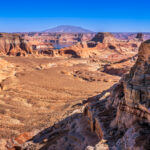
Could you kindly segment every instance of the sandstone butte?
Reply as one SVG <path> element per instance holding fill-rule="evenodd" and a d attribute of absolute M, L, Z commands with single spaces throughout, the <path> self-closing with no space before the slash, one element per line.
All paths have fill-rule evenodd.
<path fill-rule="evenodd" d="M 135 64 L 131 69 L 130 72 L 123 77 L 122 78 L 119 83 L 114 85 L 114 86 L 100 94 L 94 97 L 92 97 L 83 102 L 84 106 L 84 110 L 83 112 L 84 118 L 87 118 L 91 132 L 95 133 L 99 139 L 96 145 L 84 147 L 83 137 L 75 134 L 73 130 L 80 130 L 80 121 L 77 123 L 79 128 L 73 127 L 69 130 L 71 131 L 67 131 L 69 125 L 74 121 L 79 120 L 79 115 L 75 115 L 71 117 L 71 120 L 67 119 L 42 132 L 38 136 L 32 137 L 32 133 L 25 133 L 19 136 L 15 139 L 13 141 L 9 141 L 9 146 L 15 144 L 14 148 L 10 148 L 11 150 L 18 149 L 36 149 L 40 144 L 42 145 L 46 144 L 45 149 L 60 149 L 60 147 L 63 149 L 68 140 L 60 138 L 62 130 L 64 130 L 67 132 L 72 133 L 71 135 L 76 140 L 78 144 L 74 145 L 74 149 L 79 150 L 83 147 L 87 150 L 106 150 L 110 149 L 115 150 L 148 150 L 150 147 L 150 39 L 141 44 L 138 54 L 138 58 Z M 52 145 L 52 141 L 57 138 L 57 142 Z M 110 96 L 109 94 L 104 97 L 102 96 L 108 93 L 110 91 Z M 71 143 L 70 146 L 71 147 L 73 143 Z M 30 139 L 30 141 L 26 141 Z M 88 124 L 85 125 L 88 126 Z"/>

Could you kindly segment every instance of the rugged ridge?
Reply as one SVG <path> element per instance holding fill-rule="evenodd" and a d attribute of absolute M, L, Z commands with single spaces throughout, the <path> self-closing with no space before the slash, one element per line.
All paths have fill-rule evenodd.
<path fill-rule="evenodd" d="M 102 100 L 97 97 L 97 102 L 89 103 L 85 110 L 85 115 L 90 119 L 91 129 L 96 132 L 100 140 L 104 139 L 107 140 L 108 146 L 112 149 L 116 150 L 117 149 L 128 149 L 133 150 L 137 149 L 138 150 L 149 149 L 150 145 L 149 140 L 150 142 L 150 135 L 149 137 L 150 129 L 150 110 L 149 112 L 150 104 L 150 94 L 149 89 L 150 83 L 148 78 L 150 74 L 149 70 L 150 62 L 150 40 L 149 40 L 142 43 L 140 47 L 137 60 L 135 64 L 131 70 L 129 74 L 122 78 L 119 84 L 115 85 L 110 91 L 110 96 Z"/>

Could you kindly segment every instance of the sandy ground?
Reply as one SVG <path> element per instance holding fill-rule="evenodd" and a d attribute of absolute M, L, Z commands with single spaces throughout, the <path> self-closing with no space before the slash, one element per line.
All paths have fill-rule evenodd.
<path fill-rule="evenodd" d="M 89 97 L 94 96 L 109 88 L 120 79 L 120 77 L 109 75 L 100 71 L 102 66 L 102 62 L 92 62 L 88 59 L 77 59 L 51 58 L 17 57 L 2 57 L 9 63 L 14 65 L 9 71 L 5 70 L 7 74 L 6 78 L 1 81 L 2 89 L 0 92 L 0 138 L 7 139 L 15 136 L 27 131 L 31 131 L 36 129 L 40 130 L 50 126 L 66 117 L 70 112 L 76 109 L 81 102 Z"/>

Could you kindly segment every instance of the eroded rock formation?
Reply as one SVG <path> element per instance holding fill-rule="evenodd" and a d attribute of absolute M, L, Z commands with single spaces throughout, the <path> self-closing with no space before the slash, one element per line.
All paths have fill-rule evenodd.
<path fill-rule="evenodd" d="M 140 40 L 141 41 L 145 40 L 144 39 L 144 34 L 140 33 L 138 33 L 136 37 L 136 39 Z"/>
<path fill-rule="evenodd" d="M 99 33 L 95 35 L 95 36 L 91 41 L 99 42 L 104 43 L 110 43 L 115 41 L 115 39 L 113 35 L 113 34 L 106 32 L 107 33 L 101 32 L 99 32 Z"/>
<path fill-rule="evenodd" d="M 97 57 L 102 58 L 106 60 L 113 61 L 118 61 L 122 59 L 127 59 L 128 56 L 134 56 L 137 52 L 140 42 L 136 41 L 121 41 L 116 39 L 112 34 L 108 33 L 99 33 L 90 41 L 82 42 L 78 42 L 78 43 L 72 46 L 60 49 L 57 53 L 59 56 L 70 57 L 75 57 L 80 58 L 78 57 L 84 58 Z"/>
<path fill-rule="evenodd" d="M 52 54 L 52 53 L 51 49 L 55 49 L 54 48 L 51 43 L 43 42 L 37 40 L 33 40 L 29 41 L 25 40 L 26 39 L 20 36 L 22 35 L 18 34 L 12 34 L 4 33 L 0 33 L 0 54 L 2 55 L 6 55 L 21 56 L 25 56 L 30 54 L 39 55 L 39 54 L 44 55 L 48 55 L 48 56 Z"/>
<path fill-rule="evenodd" d="M 89 103 L 85 110 L 85 115 L 90 119 L 91 129 L 98 134 L 100 140 L 103 139 L 107 140 L 108 146 L 109 144 L 110 149 L 128 149 L 132 150 L 136 149 L 140 150 L 146 149 L 146 150 L 150 148 L 150 110 L 149 112 L 150 104 L 150 95 L 149 88 L 150 84 L 149 79 L 150 71 L 149 73 L 150 58 L 149 60 L 150 54 L 150 39 L 141 44 L 138 55 L 138 59 L 128 75 L 127 75 L 121 80 L 119 84 L 115 85 L 111 90 L 110 96 L 104 99 L 97 97 L 97 101 L 93 102 L 94 103 Z"/>
<path fill-rule="evenodd" d="M 20 55 L 25 56 L 27 54 L 32 54 L 32 50 L 28 42 L 21 38 L 22 37 L 17 34 L 13 34 L 1 33 L 0 36 L 0 54 L 12 55 L 17 56 L 22 56 Z"/>
<path fill-rule="evenodd" d="M 40 126 L 44 126 L 43 120 L 43 116 L 45 116 L 44 120 L 52 120 L 49 115 L 53 110 L 59 112 L 58 117 L 58 122 L 50 127 L 41 131 L 25 132 L 21 134 L 17 131 L 18 137 L 10 139 L 7 143 L 2 140 L 0 142 L 0 146 L 2 145 L 8 149 L 30 149 L 37 150 L 41 148 L 46 149 L 58 150 L 59 148 L 81 150 L 79 149 L 94 150 L 106 150 L 111 149 L 115 150 L 122 149 L 136 150 L 149 149 L 150 133 L 150 94 L 149 90 L 150 62 L 150 42 L 149 40 L 143 43 L 140 47 L 137 61 L 131 70 L 129 74 L 122 78 L 118 84 L 116 84 L 111 88 L 94 97 L 89 98 L 86 100 L 81 99 L 83 95 L 84 88 L 87 87 L 88 91 L 84 93 L 88 93 L 97 85 L 95 84 L 90 87 L 90 83 L 95 82 L 103 86 L 103 82 L 99 81 L 109 82 L 113 77 L 106 76 L 105 72 L 114 75 L 121 75 L 127 72 L 134 61 L 136 52 L 139 43 L 135 43 L 127 41 L 123 42 L 115 40 L 114 42 L 95 42 L 97 41 L 80 42 L 70 48 L 66 48 L 59 50 L 51 50 L 48 45 L 45 51 L 40 53 L 50 52 L 47 54 L 55 57 L 60 56 L 80 58 L 81 57 L 88 58 L 93 57 L 89 59 L 63 59 L 59 62 L 59 58 L 51 59 L 51 64 L 49 57 L 46 61 L 45 57 L 41 60 L 48 63 L 39 64 L 41 59 L 36 59 L 30 58 L 29 63 L 25 58 L 21 58 L 20 67 L 16 64 L 16 69 L 17 73 L 12 69 L 10 64 L 2 59 L 0 59 L 0 64 L 2 63 L 5 65 L 0 65 L 1 73 L 7 73 L 6 80 L 2 77 L 2 82 L 0 82 L 1 92 L 7 92 L 8 98 L 4 95 L 2 103 L 2 107 L 7 101 L 11 109 L 16 110 L 15 118 L 5 118 L 5 110 L 1 109 L 3 119 L 2 126 L 5 125 L 2 131 L 3 136 L 9 132 L 14 128 L 13 123 L 22 125 L 22 121 L 15 119 L 21 116 L 25 117 L 24 123 L 28 122 L 28 116 L 33 114 L 41 117 L 36 120 L 32 120 L 33 125 L 37 122 Z M 77 86 L 77 82 L 80 82 L 81 88 L 76 87 L 75 94 L 72 94 L 72 85 L 67 88 L 67 94 L 65 89 L 60 89 L 54 93 L 50 93 L 59 87 L 64 87 L 64 80 L 67 84 L 72 83 Z M 66 97 L 64 105 L 60 110 L 58 103 L 62 103 L 62 92 L 65 92 Z M 74 101 L 78 94 L 82 94 L 79 103 L 76 102 L 68 108 L 68 104 Z M 102 64 L 93 63 L 100 60 L 104 65 L 104 71 L 100 70 Z M 16 87 L 12 85 L 5 88 L 5 85 L 13 84 L 15 80 L 19 83 Z M 11 92 L 11 90 L 15 93 L 20 88 L 21 95 L 16 95 Z M 48 103 L 42 103 L 50 100 L 52 96 L 56 96 L 56 98 Z M 61 116 L 62 112 L 67 106 L 68 112 Z M 45 79 L 39 84 L 37 84 L 41 77 Z M 55 76 L 50 79 L 48 72 L 49 70 L 51 75 Z M 36 110 L 32 109 L 33 105 L 36 105 Z M 43 95 L 39 92 L 43 90 L 45 86 Z M 13 80 L 10 78 L 11 72 L 13 76 Z M 27 123 L 26 127 L 32 126 L 32 125 Z M 31 129 L 39 127 L 37 126 L 33 126 Z M 56 83 L 63 81 L 60 85 Z M 72 65 L 75 69 L 70 69 Z M 25 79 L 30 82 L 25 83 Z M 18 131 L 19 125 L 18 127 L 14 129 Z M 90 62 L 87 70 L 87 64 Z M 48 82 L 48 85 L 42 84 Z M 49 90 L 51 86 L 51 82 L 53 87 Z M 29 96 L 31 93 L 33 99 Z M 51 106 L 55 104 L 54 109 Z M 24 95 L 25 91 L 28 95 Z M 93 70 L 97 71 L 94 74 Z M 82 87 L 83 83 L 86 86 Z M 71 101 L 67 102 L 69 98 Z M 8 113 L 12 114 L 10 110 Z M 67 70 L 64 69 L 68 66 Z M 84 117 L 83 114 L 83 108 L 84 110 Z M 24 68 L 20 68 L 24 65 Z M 96 89 L 95 93 L 98 93 Z M 22 96 L 22 99 L 18 99 Z M 72 99 L 70 97 L 74 95 Z M 13 45 L 15 48 L 16 44 Z M 35 102 L 40 102 L 36 104 Z"/>

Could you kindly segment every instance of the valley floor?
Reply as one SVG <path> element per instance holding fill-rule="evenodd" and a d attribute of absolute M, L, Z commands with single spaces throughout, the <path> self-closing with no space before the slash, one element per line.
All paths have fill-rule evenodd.
<path fill-rule="evenodd" d="M 120 77 L 107 74 L 101 71 L 100 71 L 104 64 L 101 62 L 94 62 L 89 59 L 73 59 L 55 58 L 41 57 L 37 58 L 33 57 L 3 57 L 1 58 L 14 66 L 3 68 L 1 75 L 5 73 L 6 78 L 1 81 L 0 102 L 0 139 L 9 139 L 18 135 L 25 132 L 29 132 L 33 131 L 38 132 L 44 128 L 49 127 L 63 119 L 67 117 L 71 113 L 81 107 L 79 104 L 89 97 L 94 96 L 109 88 L 115 83 L 119 81 Z"/>

